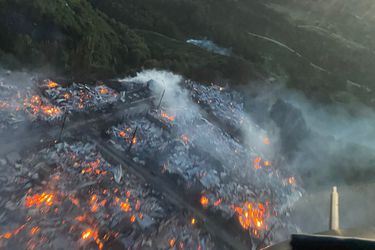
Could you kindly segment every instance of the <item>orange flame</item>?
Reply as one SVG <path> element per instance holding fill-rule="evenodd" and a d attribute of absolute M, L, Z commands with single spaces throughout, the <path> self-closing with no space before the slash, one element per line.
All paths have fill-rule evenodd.
<path fill-rule="evenodd" d="M 54 194 L 52 193 L 48 193 L 44 192 L 41 194 L 36 194 L 32 196 L 27 196 L 25 200 L 25 206 L 28 207 L 36 206 L 37 207 L 43 204 L 47 205 L 48 206 L 52 206 L 53 204 L 54 198 Z"/>
<path fill-rule="evenodd" d="M 24 224 L 22 225 L 13 231 L 11 232 L 7 232 L 3 234 L 0 235 L 0 239 L 5 238 L 5 239 L 9 239 L 13 237 L 14 236 L 15 236 L 21 232 L 22 229 L 23 231 L 23 227 L 24 229 L 26 225 Z"/>
<path fill-rule="evenodd" d="M 40 228 L 36 226 L 37 227 L 33 227 L 30 231 L 31 236 L 32 235 L 36 235 L 38 232 L 39 234 Z"/>
<path fill-rule="evenodd" d="M 256 169 L 260 169 L 261 167 L 260 163 L 261 161 L 261 157 L 256 157 L 253 162 L 254 168 Z"/>
<path fill-rule="evenodd" d="M 133 223 L 135 222 L 136 218 L 133 214 L 130 219 L 130 222 Z"/>
<path fill-rule="evenodd" d="M 194 218 L 191 219 L 191 224 L 194 225 L 196 224 L 196 219 Z"/>
<path fill-rule="evenodd" d="M 209 200 L 206 196 L 201 196 L 200 201 L 201 204 L 204 208 L 208 206 Z"/>
<path fill-rule="evenodd" d="M 71 96 L 70 93 L 67 92 L 63 94 L 64 98 L 66 99 L 70 99 Z"/>
<path fill-rule="evenodd" d="M 264 162 L 264 166 L 267 167 L 271 166 L 271 162 L 267 160 L 265 161 Z"/>
<path fill-rule="evenodd" d="M 121 202 L 120 205 L 121 209 L 125 212 L 130 212 L 132 210 L 130 205 L 127 201 L 125 202 Z"/>
<path fill-rule="evenodd" d="M 296 185 L 296 178 L 293 176 L 292 176 L 288 178 L 288 183 L 291 185 Z"/>
<path fill-rule="evenodd" d="M 135 145 L 137 142 L 137 137 L 134 137 L 132 140 L 132 144 Z"/>
<path fill-rule="evenodd" d="M 50 105 L 43 105 L 40 107 L 42 112 L 45 114 L 49 116 L 57 116 L 61 114 L 61 110 L 58 107 Z"/>
<path fill-rule="evenodd" d="M 47 84 L 48 88 L 55 88 L 59 86 L 56 82 L 50 81 L 49 80 Z"/>
<path fill-rule="evenodd" d="M 88 228 L 87 230 L 82 233 L 81 238 L 81 239 L 85 240 L 94 239 L 96 244 L 98 245 L 99 249 L 101 249 L 103 248 L 103 244 L 100 239 L 98 235 L 98 232 L 95 230 Z"/>
<path fill-rule="evenodd" d="M 107 88 L 103 87 L 101 87 L 99 91 L 100 91 L 100 94 L 105 95 L 109 93 L 109 90 Z"/>
<path fill-rule="evenodd" d="M 244 229 L 250 229 L 261 230 L 266 229 L 267 225 L 266 227 L 265 220 L 267 219 L 268 215 L 266 209 L 266 207 L 261 203 L 256 204 L 251 202 L 245 202 L 243 206 L 241 207 L 234 207 L 235 212 L 237 213 L 238 219 L 241 225 Z"/>
<path fill-rule="evenodd" d="M 176 241 L 173 237 L 171 240 L 170 238 L 169 244 L 171 248 L 173 248 L 175 244 Z"/>
<path fill-rule="evenodd" d="M 168 119 L 170 121 L 174 121 L 175 120 L 175 116 L 171 116 L 166 113 L 162 111 L 161 114 L 162 117 Z"/>
<path fill-rule="evenodd" d="M 95 236 L 96 232 L 90 229 L 88 229 L 82 233 L 81 238 L 84 240 L 86 240 L 90 238 Z"/>

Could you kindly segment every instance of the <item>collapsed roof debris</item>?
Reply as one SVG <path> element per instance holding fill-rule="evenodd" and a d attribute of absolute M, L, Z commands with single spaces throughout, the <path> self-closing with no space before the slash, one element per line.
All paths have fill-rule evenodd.
<path fill-rule="evenodd" d="M 95 130 L 96 134 L 122 151 L 123 157 L 156 176 L 162 176 L 171 181 L 176 189 L 183 189 L 187 197 L 195 196 L 195 207 L 227 224 L 235 223 L 237 229 L 246 232 L 254 245 L 262 246 L 277 238 L 279 233 L 296 229 L 288 220 L 289 207 L 301 196 L 298 178 L 281 166 L 277 155 L 269 153 L 273 143 L 266 133 L 249 119 L 245 111 L 241 93 L 214 85 L 208 86 L 184 80 L 177 76 L 160 72 L 150 77 L 145 75 L 117 82 L 86 84 L 81 83 L 63 84 L 48 80 L 43 81 L 33 88 L 23 89 L 8 86 L 0 93 L 1 131 L 5 133 L 23 123 L 44 121 L 47 129 L 62 124 L 57 122 L 68 114 L 78 114 L 71 123 L 81 122 L 83 129 L 77 129 L 74 140 L 68 136 L 51 145 L 44 145 L 29 149 L 26 154 L 14 152 L 0 159 L 0 165 L 9 167 L 0 177 L 0 183 L 2 190 L 0 206 L 5 211 L 0 220 L 5 227 L 0 228 L 0 246 L 37 249 L 77 248 L 116 249 L 116 247 L 136 249 L 213 249 L 217 245 L 216 236 L 204 228 L 205 222 L 192 213 L 176 207 L 145 180 L 127 170 L 127 166 L 114 163 L 96 145 L 86 142 L 93 136 L 89 131 Z M 105 113 L 113 114 L 114 107 L 119 107 L 121 114 L 108 122 L 88 125 L 84 113 L 94 116 Z M 128 109 L 131 105 L 137 105 L 146 102 L 147 112 Z M 250 130 L 257 135 L 253 140 L 244 140 L 242 135 Z M 20 117 L 15 123 L 14 116 Z"/>
<path fill-rule="evenodd" d="M 34 175 L 26 178 L 15 178 L 23 183 L 24 197 L 12 197 L 7 203 L 1 221 L 2 225 L 7 225 L 7 231 L 2 228 L 0 239 L 1 246 L 9 248 L 54 249 L 70 246 L 74 248 L 81 247 L 87 247 L 91 244 L 100 249 L 110 249 L 115 245 L 135 249 L 166 249 L 170 247 L 170 241 L 187 249 L 212 249 L 214 245 L 210 236 L 190 221 L 191 216 L 176 209 L 145 183 L 125 171 L 119 184 L 114 180 L 117 169 L 123 167 L 112 165 L 105 160 L 92 144 L 79 142 L 74 144 L 60 143 L 51 148 L 46 148 L 23 159 L 23 165 L 33 166 Z M 9 182 L 8 190 L 16 189 L 18 184 L 14 182 Z M 39 183 L 32 185 L 29 181 Z"/>

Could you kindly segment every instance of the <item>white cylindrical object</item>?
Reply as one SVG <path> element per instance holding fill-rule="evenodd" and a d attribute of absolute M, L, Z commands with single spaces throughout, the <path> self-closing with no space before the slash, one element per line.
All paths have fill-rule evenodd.
<path fill-rule="evenodd" d="M 332 190 L 331 197 L 330 217 L 330 230 L 338 230 L 339 228 L 339 199 L 338 195 L 337 188 L 335 185 Z"/>

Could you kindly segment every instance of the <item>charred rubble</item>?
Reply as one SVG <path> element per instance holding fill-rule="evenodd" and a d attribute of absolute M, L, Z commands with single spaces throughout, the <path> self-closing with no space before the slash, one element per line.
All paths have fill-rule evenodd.
<path fill-rule="evenodd" d="M 262 138 L 263 146 L 252 145 L 243 140 L 243 130 L 257 126 L 250 122 L 243 106 L 243 98 L 240 93 L 215 85 L 209 86 L 189 81 L 179 82 L 179 99 L 189 105 L 175 107 L 167 102 L 172 92 L 158 89 L 159 82 L 147 79 L 142 81 L 114 81 L 91 83 L 59 83 L 49 80 L 34 82 L 28 89 L 22 89 L 2 83 L 0 95 L 1 128 L 2 134 L 14 134 L 25 125 L 43 123 L 46 129 L 61 128 L 61 138 L 47 145 L 44 140 L 24 151 L 1 154 L 0 163 L 4 171 L 0 176 L 1 193 L 0 198 L 1 216 L 0 246 L 8 248 L 35 249 L 57 249 L 70 247 L 84 249 L 221 249 L 228 247 L 219 243 L 221 238 L 206 226 L 210 218 L 217 218 L 222 231 L 243 232 L 242 236 L 233 238 L 247 245 L 264 246 L 284 233 L 298 229 L 288 221 L 289 208 L 301 195 L 297 177 L 278 165 L 279 161 L 267 148 L 273 141 L 267 137 Z M 162 183 L 167 181 L 184 195 L 193 208 L 189 210 L 177 206 L 145 178 L 128 171 L 129 166 L 122 165 L 103 154 L 100 149 L 108 145 L 115 148 L 126 162 L 131 162 L 137 168 L 148 172 Z M 129 109 L 143 104 L 147 109 Z M 89 123 L 86 117 L 95 117 Z M 227 228 L 223 227 L 226 223 L 231 226 Z M 201 218 L 207 215 L 207 221 Z"/>

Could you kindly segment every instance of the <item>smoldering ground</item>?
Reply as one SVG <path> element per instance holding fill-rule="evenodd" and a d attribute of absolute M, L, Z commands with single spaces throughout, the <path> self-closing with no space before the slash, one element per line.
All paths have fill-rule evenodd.
<path fill-rule="evenodd" d="M 332 186 L 337 186 L 340 194 L 341 228 L 375 226 L 374 206 L 375 202 L 375 157 L 374 153 L 375 141 L 375 114 L 374 110 L 359 103 L 344 104 L 340 103 L 323 104 L 312 101 L 301 93 L 288 89 L 282 84 L 263 84 L 244 90 L 251 97 L 247 104 L 247 111 L 255 117 L 258 122 L 278 131 L 279 138 L 280 152 L 286 159 L 285 167 L 293 169 L 299 177 L 305 190 L 304 194 L 295 207 L 292 217 L 303 232 L 316 232 L 328 230 L 329 208 L 329 199 Z"/>

